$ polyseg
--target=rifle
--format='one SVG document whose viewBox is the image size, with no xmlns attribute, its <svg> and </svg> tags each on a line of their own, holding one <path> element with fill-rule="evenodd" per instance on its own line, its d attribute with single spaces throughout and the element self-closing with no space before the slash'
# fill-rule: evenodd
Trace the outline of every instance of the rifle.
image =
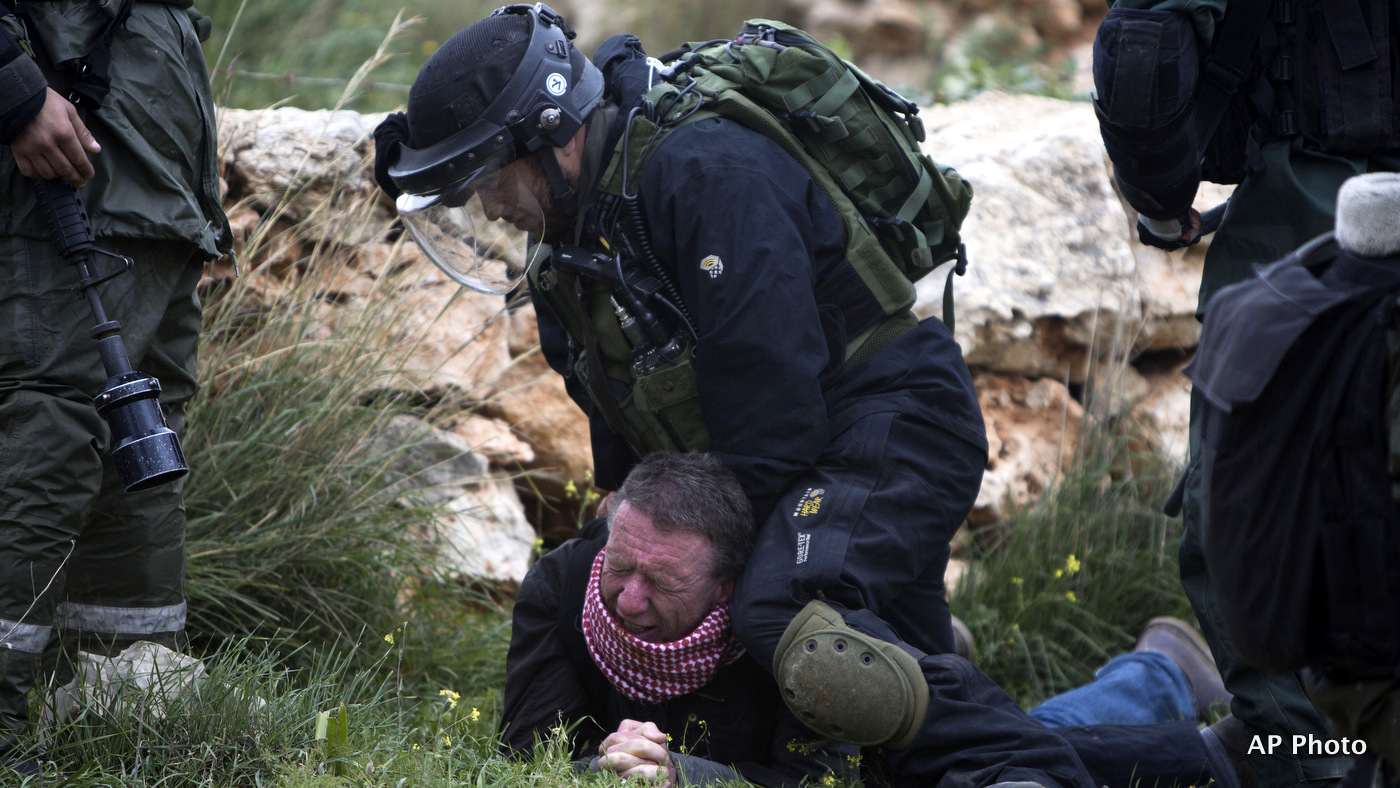
<svg viewBox="0 0 1400 788">
<path fill-rule="evenodd" d="M 125 492 L 148 490 L 187 475 L 188 467 L 177 435 L 168 427 L 158 401 L 161 389 L 158 379 L 133 369 L 119 333 L 120 323 L 107 317 L 95 286 L 131 270 L 134 260 L 97 248 L 90 220 L 77 190 L 62 179 L 27 179 L 34 193 L 52 246 L 79 271 L 79 282 L 75 290 L 79 298 L 87 298 L 97 324 L 88 332 L 95 339 L 108 380 L 93 402 L 96 409 L 109 426 L 113 440 L 112 457 Z M 101 275 L 96 270 L 97 254 L 121 261 L 120 267 Z"/>
</svg>

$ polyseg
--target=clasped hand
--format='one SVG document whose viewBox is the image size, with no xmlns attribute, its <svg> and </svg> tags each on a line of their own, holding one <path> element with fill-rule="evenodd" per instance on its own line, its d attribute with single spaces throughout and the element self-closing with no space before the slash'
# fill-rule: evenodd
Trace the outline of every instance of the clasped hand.
<svg viewBox="0 0 1400 788">
<path fill-rule="evenodd" d="M 667 737 L 654 723 L 623 720 L 617 731 L 609 735 L 599 747 L 598 769 L 615 773 L 624 778 L 637 778 L 669 788 L 673 788 L 678 784 L 676 770 L 671 760 Z"/>
</svg>

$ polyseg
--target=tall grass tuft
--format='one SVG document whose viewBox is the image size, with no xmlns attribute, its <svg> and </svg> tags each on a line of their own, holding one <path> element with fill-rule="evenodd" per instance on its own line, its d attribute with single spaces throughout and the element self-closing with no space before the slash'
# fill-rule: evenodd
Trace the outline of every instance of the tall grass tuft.
<svg viewBox="0 0 1400 788">
<path fill-rule="evenodd" d="M 1072 468 L 1039 500 L 1013 511 L 1000 523 L 975 535 L 970 573 L 950 600 L 953 612 L 967 623 L 977 642 L 977 665 L 1024 706 L 1029 707 L 1053 695 L 1086 683 L 1107 659 L 1130 650 L 1142 625 L 1152 617 L 1169 614 L 1193 620 L 1188 601 L 1180 587 L 1176 551 L 1181 522 L 1161 515 L 1160 508 L 1180 469 L 1134 435 L 1135 427 L 1124 422 L 1086 419 Z"/>
<path fill-rule="evenodd" d="M 210 294 L 200 364 L 203 391 L 191 406 L 184 440 L 192 469 L 186 488 L 190 632 L 223 640 L 273 628 L 297 631 L 297 642 L 321 642 L 356 637 L 363 629 L 384 632 L 397 623 L 396 600 L 406 583 L 430 563 L 409 532 L 433 513 L 403 503 L 394 484 L 402 474 L 386 473 L 412 446 L 385 446 L 374 441 L 391 419 L 413 407 L 404 396 L 373 395 L 389 376 L 401 376 L 402 349 L 394 344 L 395 276 L 381 277 L 381 286 L 364 298 L 337 305 L 327 282 L 347 265 L 348 251 L 322 241 L 289 272 L 257 267 Z M 259 256 L 266 234 L 254 231 L 243 256 L 249 261 Z M 285 292 L 269 299 L 284 279 L 292 282 Z M 272 211 L 262 221 L 270 227 L 278 212 Z M 367 201 L 353 211 L 370 211 Z"/>
</svg>

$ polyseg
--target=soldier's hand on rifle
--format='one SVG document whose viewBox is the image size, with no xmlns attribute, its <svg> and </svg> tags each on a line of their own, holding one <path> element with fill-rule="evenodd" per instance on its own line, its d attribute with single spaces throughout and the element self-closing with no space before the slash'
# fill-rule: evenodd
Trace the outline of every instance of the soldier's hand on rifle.
<svg viewBox="0 0 1400 788">
<path fill-rule="evenodd" d="M 44 106 L 10 145 L 21 175 L 45 179 L 62 178 L 76 188 L 82 187 L 94 174 L 94 169 L 87 155 L 100 153 L 101 148 L 79 116 L 75 107 L 51 88 L 47 88 Z"/>
</svg>

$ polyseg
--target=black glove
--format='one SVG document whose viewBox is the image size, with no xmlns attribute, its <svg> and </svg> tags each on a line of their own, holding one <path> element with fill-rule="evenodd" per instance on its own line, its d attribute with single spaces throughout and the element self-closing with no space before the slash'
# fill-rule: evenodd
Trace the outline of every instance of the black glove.
<svg viewBox="0 0 1400 788">
<path fill-rule="evenodd" d="M 395 200 L 402 192 L 391 179 L 388 172 L 390 166 L 397 161 L 399 151 L 398 144 L 410 142 L 410 135 L 405 113 L 393 113 L 388 115 L 374 131 L 375 153 L 374 176 L 381 189 Z"/>
<path fill-rule="evenodd" d="M 1194 209 L 1189 209 L 1187 215 L 1175 220 L 1152 220 L 1155 227 L 1149 225 L 1146 216 L 1138 215 L 1137 227 L 1139 240 L 1144 244 L 1168 251 L 1174 251 L 1196 244 L 1204 234 L 1201 215 Z"/>
</svg>

